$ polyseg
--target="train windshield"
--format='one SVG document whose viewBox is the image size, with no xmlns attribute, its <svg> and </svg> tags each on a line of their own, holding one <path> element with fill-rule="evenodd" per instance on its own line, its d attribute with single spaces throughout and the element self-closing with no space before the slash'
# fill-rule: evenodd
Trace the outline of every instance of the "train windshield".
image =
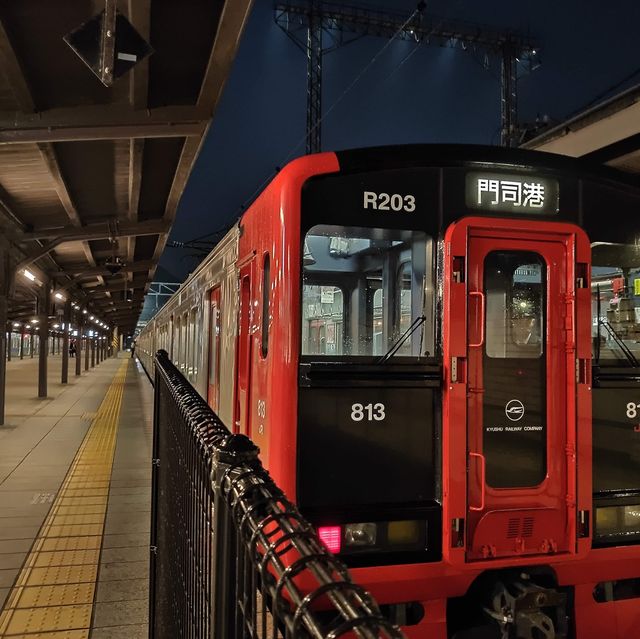
<svg viewBox="0 0 640 639">
<path fill-rule="evenodd" d="M 597 242 L 592 245 L 592 333 L 594 348 L 594 359 L 600 366 L 639 366 L 640 358 L 640 245 L 632 245 Z"/>
<path fill-rule="evenodd" d="M 335 357 L 364 356 L 374 357 L 383 356 L 400 341 L 395 358 L 424 356 L 433 354 L 432 318 L 429 311 L 432 295 L 428 288 L 431 278 L 431 241 L 424 232 L 373 228 L 359 228 L 330 225 L 315 225 L 304 237 L 302 297 L 302 355 Z M 415 322 L 421 325 L 412 331 Z"/>
</svg>

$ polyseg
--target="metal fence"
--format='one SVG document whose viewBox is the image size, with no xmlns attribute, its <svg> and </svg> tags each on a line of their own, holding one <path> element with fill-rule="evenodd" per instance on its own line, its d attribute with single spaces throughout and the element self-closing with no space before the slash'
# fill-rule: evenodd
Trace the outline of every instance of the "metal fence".
<svg viewBox="0 0 640 639">
<path fill-rule="evenodd" d="M 375 601 L 363 588 L 353 583 L 345 567 L 319 541 L 314 529 L 288 500 L 262 467 L 254 444 L 245 435 L 232 435 L 162 351 L 155 358 L 153 489 L 151 547 L 150 638 L 245 639 L 362 637 L 368 639 L 405 637 L 400 630 L 382 617 Z"/>
</svg>

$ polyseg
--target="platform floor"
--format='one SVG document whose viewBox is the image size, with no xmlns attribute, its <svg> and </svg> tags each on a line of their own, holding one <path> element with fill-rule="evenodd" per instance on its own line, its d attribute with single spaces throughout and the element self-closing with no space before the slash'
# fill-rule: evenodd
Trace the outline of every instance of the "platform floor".
<svg viewBox="0 0 640 639">
<path fill-rule="evenodd" d="M 60 384 L 60 356 L 52 357 L 49 364 L 49 398 L 37 400 L 37 359 L 12 360 L 7 367 L 7 413 L 5 426 L 0 426 L 0 633 L 0 639 L 11 637 L 61 639 L 147 637 L 152 394 L 152 387 L 140 366 L 125 353 L 119 358 L 109 359 L 75 378 L 72 359 L 68 386 Z"/>
</svg>

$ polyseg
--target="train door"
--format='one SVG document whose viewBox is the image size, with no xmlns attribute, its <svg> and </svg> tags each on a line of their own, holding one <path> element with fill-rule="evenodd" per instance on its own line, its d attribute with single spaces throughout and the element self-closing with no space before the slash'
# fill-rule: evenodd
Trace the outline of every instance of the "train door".
<svg viewBox="0 0 640 639">
<path fill-rule="evenodd" d="M 215 287 L 210 294 L 209 335 L 208 381 L 208 403 L 216 413 L 219 408 L 219 389 L 220 351 L 220 287 Z"/>
<path fill-rule="evenodd" d="M 250 394 L 252 350 L 252 295 L 253 261 L 241 268 L 240 273 L 240 295 L 236 376 L 235 432 L 249 435 Z"/>
<path fill-rule="evenodd" d="M 580 326 L 582 342 L 590 343 L 590 308 L 583 304 L 576 313 L 576 285 L 586 289 L 586 264 L 577 267 L 585 277 L 577 278 L 575 234 L 581 234 L 587 247 L 586 237 L 579 229 L 563 225 L 476 220 L 455 227 L 459 246 L 465 246 L 466 270 L 457 277 L 466 281 L 466 296 L 457 301 L 466 303 L 456 330 L 466 333 L 466 385 L 467 509 L 466 560 L 471 561 L 503 557 L 577 552 L 577 533 L 576 370 L 583 370 L 582 383 L 587 384 L 588 358 L 576 366 L 576 326 Z"/>
</svg>

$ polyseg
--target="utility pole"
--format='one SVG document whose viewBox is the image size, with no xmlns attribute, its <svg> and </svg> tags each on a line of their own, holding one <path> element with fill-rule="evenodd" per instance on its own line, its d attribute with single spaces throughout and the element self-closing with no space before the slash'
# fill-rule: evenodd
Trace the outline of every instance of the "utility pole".
<svg viewBox="0 0 640 639">
<path fill-rule="evenodd" d="M 529 36 L 512 31 L 469 22 L 445 19 L 425 14 L 426 2 L 420 1 L 411 15 L 391 9 L 370 9 L 314 0 L 291 0 L 275 3 L 275 21 L 305 54 L 307 59 L 307 153 L 321 151 L 322 87 L 322 56 L 364 36 L 370 36 L 411 41 L 419 45 L 430 45 L 459 48 L 482 55 L 484 67 L 488 69 L 490 57 L 499 58 L 501 65 L 501 145 L 516 146 L 518 139 L 517 112 L 517 82 L 519 69 L 533 70 L 539 66 L 537 45 Z M 323 33 L 332 41 L 326 49 L 322 47 Z"/>
</svg>

